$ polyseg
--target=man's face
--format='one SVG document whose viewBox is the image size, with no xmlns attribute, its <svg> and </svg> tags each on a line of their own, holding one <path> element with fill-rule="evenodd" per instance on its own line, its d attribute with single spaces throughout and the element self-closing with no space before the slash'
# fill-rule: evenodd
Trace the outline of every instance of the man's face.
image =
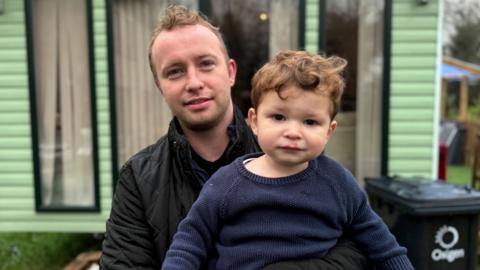
<svg viewBox="0 0 480 270">
<path fill-rule="evenodd" d="M 236 63 L 232 60 L 227 60 L 220 41 L 217 36 L 206 27 L 199 25 L 177 27 L 168 31 L 162 31 L 157 37 L 152 47 L 152 60 L 155 66 L 158 80 L 157 85 L 174 115 L 178 118 L 182 127 L 192 130 L 202 130 L 209 129 L 223 122 L 230 121 L 233 114 L 233 108 L 230 93 L 235 80 L 236 70 Z"/>
</svg>

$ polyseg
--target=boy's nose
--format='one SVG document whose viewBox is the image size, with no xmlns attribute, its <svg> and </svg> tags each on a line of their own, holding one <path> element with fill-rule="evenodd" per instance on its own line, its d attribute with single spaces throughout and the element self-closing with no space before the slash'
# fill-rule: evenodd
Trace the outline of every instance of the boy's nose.
<svg viewBox="0 0 480 270">
<path fill-rule="evenodd" d="M 290 123 L 286 129 L 284 133 L 284 136 L 290 139 L 299 139 L 301 138 L 301 134 L 299 125 L 295 123 Z"/>
</svg>

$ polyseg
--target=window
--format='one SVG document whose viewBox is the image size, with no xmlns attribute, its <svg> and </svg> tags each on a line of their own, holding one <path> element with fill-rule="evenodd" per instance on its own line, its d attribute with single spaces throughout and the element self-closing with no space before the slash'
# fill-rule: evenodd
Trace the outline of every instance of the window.
<svg viewBox="0 0 480 270">
<path fill-rule="evenodd" d="M 38 211 L 99 211 L 97 155 L 96 151 L 95 106 L 93 62 L 89 13 L 91 9 L 91 2 L 83 0 L 36 0 L 26 2 L 28 20 L 29 48 L 29 69 L 34 143 L 36 206 Z"/>
<path fill-rule="evenodd" d="M 341 111 L 356 111 L 357 74 L 358 40 L 358 23 L 359 19 L 358 0 L 340 0 L 338 1 L 326 1 L 326 14 L 325 18 L 326 32 L 326 44 L 325 51 L 327 55 L 336 55 L 347 59 L 348 63 L 345 72 L 346 87 L 342 98 Z"/>
<path fill-rule="evenodd" d="M 385 15 L 385 5 L 390 1 L 380 0 L 361 1 L 351 0 L 339 0 L 335 1 L 319 0 L 320 18 L 319 49 L 329 55 L 337 55 L 346 59 L 348 64 L 344 74 L 346 82 L 346 87 L 342 98 L 340 111 L 336 118 L 338 125 L 334 136 L 329 141 L 326 150 L 327 155 L 337 160 L 354 173 L 359 180 L 363 182 L 363 177 L 379 175 L 382 163 L 386 158 L 382 159 L 382 122 L 384 115 L 384 83 L 388 83 L 388 79 L 384 78 L 388 71 L 384 62 L 384 54 L 389 55 L 384 49 L 384 20 L 391 15 Z"/>
<path fill-rule="evenodd" d="M 303 47 L 303 31 L 304 19 L 302 14 L 305 7 L 304 1 L 294 0 L 276 0 L 266 1 L 246 0 L 242 1 L 228 0 L 200 0 L 200 10 L 210 18 L 214 25 L 219 26 L 231 58 L 237 62 L 237 75 L 236 82 L 232 90 L 232 97 L 235 104 L 241 109 L 245 116 L 251 106 L 250 99 L 251 79 L 257 70 L 272 57 L 281 50 L 288 49 L 297 49 Z"/>
</svg>

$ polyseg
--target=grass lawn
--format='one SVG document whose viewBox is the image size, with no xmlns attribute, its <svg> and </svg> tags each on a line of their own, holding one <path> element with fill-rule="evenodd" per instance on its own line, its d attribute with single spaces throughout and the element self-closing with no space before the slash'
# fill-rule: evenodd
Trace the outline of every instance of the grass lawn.
<svg viewBox="0 0 480 270">
<path fill-rule="evenodd" d="M 462 186 L 469 185 L 470 185 L 472 177 L 472 167 L 461 165 L 451 165 L 447 167 L 447 182 L 453 184 Z"/>
<path fill-rule="evenodd" d="M 101 244 L 100 240 L 96 239 L 90 234 L 45 233 L 0 233 L 0 270 L 34 270 L 61 269 L 71 261 L 81 252 L 101 249 Z"/>
</svg>

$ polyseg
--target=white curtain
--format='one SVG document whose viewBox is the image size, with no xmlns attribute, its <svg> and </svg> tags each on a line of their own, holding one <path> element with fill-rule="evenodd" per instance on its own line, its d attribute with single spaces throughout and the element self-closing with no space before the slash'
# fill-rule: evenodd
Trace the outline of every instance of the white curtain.
<svg viewBox="0 0 480 270">
<path fill-rule="evenodd" d="M 148 61 L 148 48 L 151 34 L 156 25 L 159 13 L 168 5 L 168 1 L 158 0 L 116 0 L 113 5 L 114 39 L 115 48 L 114 57 L 115 65 L 117 118 L 118 164 L 122 164 L 131 156 L 146 146 L 153 143 L 167 131 L 169 122 L 171 118 L 171 114 L 160 93 L 154 84 Z"/>
<path fill-rule="evenodd" d="M 271 59 L 282 50 L 290 49 L 293 50 L 298 48 L 298 38 L 299 20 L 298 16 L 299 10 L 299 0 L 277 0 L 270 2 L 270 15 L 271 17 L 269 21 L 270 32 L 269 43 L 269 55 Z"/>
<path fill-rule="evenodd" d="M 364 184 L 364 178 L 380 176 L 381 172 L 381 143 L 382 130 L 383 78 L 384 74 L 383 65 L 383 55 L 384 51 L 383 47 L 384 19 L 384 0 L 367 0 L 359 2 L 358 43 L 357 86 L 356 103 L 356 124 L 355 175 L 362 185 Z"/>
<path fill-rule="evenodd" d="M 40 149 L 42 189 L 42 206 L 94 206 L 94 185 L 92 151 L 91 109 L 87 25 L 87 20 L 85 0 L 37 0 L 33 2 L 33 24 L 37 109 Z"/>
</svg>

